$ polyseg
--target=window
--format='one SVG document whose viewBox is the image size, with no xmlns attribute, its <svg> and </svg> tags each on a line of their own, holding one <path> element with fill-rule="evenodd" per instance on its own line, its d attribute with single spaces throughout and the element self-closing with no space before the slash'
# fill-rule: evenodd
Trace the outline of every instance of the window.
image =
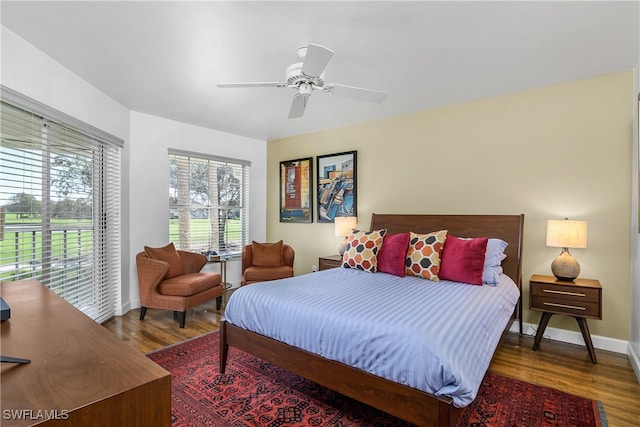
<svg viewBox="0 0 640 427">
<path fill-rule="evenodd" d="M 200 252 L 214 251 L 219 254 L 228 254 L 234 257 L 240 257 L 244 245 L 248 244 L 249 180 L 250 162 L 239 160 L 173 150 L 169 150 L 169 207 L 170 211 L 169 234 L 170 239 L 179 249 Z"/>
<path fill-rule="evenodd" d="M 88 125 L 3 87 L 3 98 L 0 107 L 0 205 L 3 211 L 0 234 L 0 281 L 36 279 L 100 323 L 114 315 L 121 288 L 120 247 L 120 149 L 122 141 Z"/>
</svg>

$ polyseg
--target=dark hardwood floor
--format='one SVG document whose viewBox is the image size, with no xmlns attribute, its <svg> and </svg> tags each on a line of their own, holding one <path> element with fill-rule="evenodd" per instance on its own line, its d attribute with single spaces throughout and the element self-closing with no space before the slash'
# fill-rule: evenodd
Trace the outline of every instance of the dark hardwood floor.
<svg viewBox="0 0 640 427">
<path fill-rule="evenodd" d="M 586 347 L 545 339 L 537 352 L 532 351 L 533 337 L 525 336 L 509 333 L 497 352 L 489 369 L 498 374 L 562 390 L 569 393 L 603 401 L 610 427 L 640 427 L 640 386 L 626 355 L 596 349 L 598 365 L 591 364 Z M 139 320 L 139 309 L 133 310 L 121 317 L 116 317 L 106 322 L 104 326 L 130 345 L 142 352 L 147 353 L 218 329 L 220 318 L 224 308 L 218 313 L 215 308 L 215 300 L 189 311 L 185 328 L 181 330 L 171 311 L 153 309 L 149 309 L 143 322 Z"/>
</svg>

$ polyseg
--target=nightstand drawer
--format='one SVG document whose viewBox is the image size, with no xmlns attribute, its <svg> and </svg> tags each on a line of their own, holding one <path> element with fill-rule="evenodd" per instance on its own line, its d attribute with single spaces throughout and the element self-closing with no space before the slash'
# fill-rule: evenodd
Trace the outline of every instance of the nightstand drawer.
<svg viewBox="0 0 640 427">
<path fill-rule="evenodd" d="M 575 302 L 585 302 L 598 304 L 600 297 L 600 289 L 590 288 L 568 285 L 560 285 L 532 282 L 531 287 L 532 295 L 548 298 L 569 299 Z"/>
<path fill-rule="evenodd" d="M 539 296 L 533 295 L 530 307 L 531 309 L 559 314 L 566 314 L 571 316 L 575 316 L 595 318 L 600 318 L 599 305 L 597 302 L 590 302 L 582 300 L 555 298 L 557 297 Z"/>
<path fill-rule="evenodd" d="M 320 257 L 318 266 L 320 271 L 328 269 L 337 268 L 341 267 L 342 263 L 342 257 L 338 255 L 329 255 L 331 256 Z"/>
</svg>

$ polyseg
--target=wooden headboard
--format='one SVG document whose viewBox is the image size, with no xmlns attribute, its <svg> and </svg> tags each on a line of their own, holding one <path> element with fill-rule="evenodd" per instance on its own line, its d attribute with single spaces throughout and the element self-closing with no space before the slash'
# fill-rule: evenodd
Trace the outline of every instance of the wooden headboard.
<svg viewBox="0 0 640 427">
<path fill-rule="evenodd" d="M 522 283 L 522 258 L 524 214 L 516 215 L 464 215 L 412 214 L 377 214 L 373 213 L 371 221 L 371 230 L 387 228 L 387 234 L 393 234 L 412 231 L 416 233 L 424 234 L 434 231 L 446 229 L 448 233 L 457 237 L 480 237 L 499 238 L 508 243 L 505 253 L 507 257 L 502 263 L 504 273 L 511 277 L 518 287 L 520 292 L 520 298 L 514 311 L 514 317 L 518 319 L 520 334 L 523 330 Z"/>
<path fill-rule="evenodd" d="M 388 234 L 392 234 L 412 231 L 421 234 L 444 229 L 448 230 L 448 233 L 457 237 L 479 237 L 500 238 L 509 244 L 505 251 L 507 257 L 502 264 L 504 272 L 521 288 L 522 282 L 522 255 L 523 237 L 524 215 L 464 215 L 410 214 L 377 214 L 373 213 L 371 221 L 371 230 L 386 228 Z"/>
</svg>

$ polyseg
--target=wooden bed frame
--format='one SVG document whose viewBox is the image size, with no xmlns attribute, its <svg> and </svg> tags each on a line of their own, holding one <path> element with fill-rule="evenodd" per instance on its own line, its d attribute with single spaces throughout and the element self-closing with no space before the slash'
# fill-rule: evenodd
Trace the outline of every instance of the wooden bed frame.
<svg viewBox="0 0 640 427">
<path fill-rule="evenodd" d="M 222 319 L 220 326 L 220 372 L 225 371 L 229 345 L 235 347 L 342 394 L 360 401 L 419 426 L 454 427 L 464 408 L 455 408 L 450 398 L 433 395 L 371 374 L 356 368 L 337 362 L 233 325 Z M 485 237 L 500 238 L 508 243 L 506 250 L 507 257 L 502 264 L 505 274 L 509 275 L 518 286 L 522 297 L 521 277 L 524 215 L 429 215 L 407 214 L 372 214 L 371 230 L 386 228 L 389 234 L 412 231 L 418 233 L 425 233 L 445 229 L 452 235 L 460 237 Z M 522 299 L 521 297 L 514 311 L 514 317 L 519 319 L 520 332 L 522 332 Z M 510 328 L 512 322 L 508 323 L 505 332 Z"/>
</svg>

